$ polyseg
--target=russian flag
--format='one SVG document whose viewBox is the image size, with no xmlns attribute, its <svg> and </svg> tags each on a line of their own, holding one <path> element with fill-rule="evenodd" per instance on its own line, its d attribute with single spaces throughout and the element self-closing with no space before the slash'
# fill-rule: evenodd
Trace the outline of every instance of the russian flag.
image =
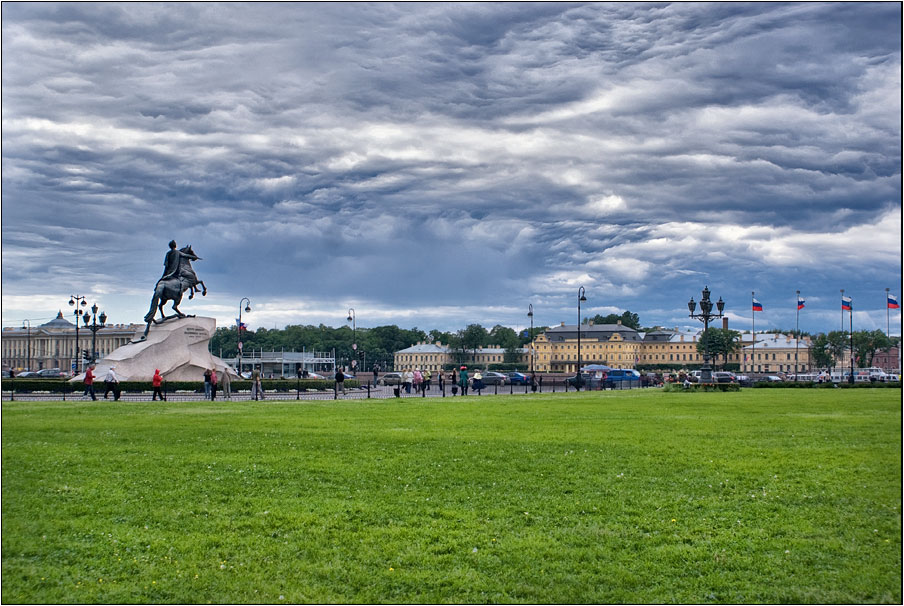
<svg viewBox="0 0 904 606">
<path fill-rule="evenodd" d="M 887 307 L 890 309 L 899 309 L 900 307 L 898 301 L 897 296 L 889 294 L 887 301 Z"/>
<path fill-rule="evenodd" d="M 754 298 L 752 301 L 752 310 L 755 312 L 759 311 L 760 312 L 764 311 L 763 310 L 763 306 L 759 301 Z"/>
<path fill-rule="evenodd" d="M 842 297 L 842 310 L 852 311 L 852 299 L 849 297 Z"/>
<path fill-rule="evenodd" d="M 798 296 L 797 309 L 799 310 L 803 309 L 805 306 L 805 300 L 799 297 Z"/>
<path fill-rule="evenodd" d="M 242 322 L 238 319 L 236 319 L 236 324 L 239 330 L 243 330 L 247 328 L 247 325 L 243 322 Z"/>
</svg>

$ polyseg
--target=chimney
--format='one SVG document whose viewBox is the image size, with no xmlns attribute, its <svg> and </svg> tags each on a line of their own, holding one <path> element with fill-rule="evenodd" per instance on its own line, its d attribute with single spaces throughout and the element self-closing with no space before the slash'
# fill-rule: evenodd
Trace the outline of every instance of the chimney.
<svg viewBox="0 0 904 606">
<path fill-rule="evenodd" d="M 622 325 L 622 321 L 620 320 L 621 319 L 617 320 L 617 325 L 620 326 Z"/>
<path fill-rule="evenodd" d="M 686 335 L 682 334 L 680 336 L 680 342 L 684 342 L 685 338 L 685 336 Z"/>
<path fill-rule="evenodd" d="M 592 320 L 588 320 L 588 326 L 592 326 L 594 325 L 594 321 Z"/>
<path fill-rule="evenodd" d="M 442 342 L 440 341 L 436 341 L 435 344 L 436 346 L 440 346 L 440 347 L 442 346 Z"/>
<path fill-rule="evenodd" d="M 723 330 L 728 330 L 728 319 L 727 317 L 723 317 L 722 320 L 722 326 Z"/>
<path fill-rule="evenodd" d="M 565 325 L 565 323 L 563 320 L 560 325 L 562 327 L 566 326 Z"/>
</svg>

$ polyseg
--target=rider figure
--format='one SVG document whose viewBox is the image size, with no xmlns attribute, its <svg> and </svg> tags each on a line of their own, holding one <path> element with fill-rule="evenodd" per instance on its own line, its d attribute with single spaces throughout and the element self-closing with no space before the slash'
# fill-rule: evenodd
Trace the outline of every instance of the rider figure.
<svg viewBox="0 0 904 606">
<path fill-rule="evenodd" d="M 158 282 L 171 278 L 180 278 L 180 259 L 184 257 L 190 260 L 199 260 L 196 256 L 187 254 L 177 250 L 177 244 L 175 240 L 171 240 L 169 244 L 170 249 L 166 254 L 164 263 L 165 267 L 164 273 Z"/>
</svg>

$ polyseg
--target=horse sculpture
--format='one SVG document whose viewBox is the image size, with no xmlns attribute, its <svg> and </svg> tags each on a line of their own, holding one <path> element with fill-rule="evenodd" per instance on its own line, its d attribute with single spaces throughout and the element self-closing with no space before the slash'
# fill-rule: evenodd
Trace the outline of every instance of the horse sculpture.
<svg viewBox="0 0 904 606">
<path fill-rule="evenodd" d="M 170 277 L 161 278 L 156 285 L 149 311 L 144 318 L 147 324 L 141 340 L 146 339 L 151 323 L 161 323 L 174 318 L 188 317 L 177 308 L 185 291 L 190 291 L 189 299 L 193 298 L 197 285 L 202 286 L 202 296 L 206 296 L 207 290 L 203 282 L 198 279 L 191 265 L 191 260 L 200 260 L 189 245 L 179 249 L 179 257 L 178 270 Z M 166 317 L 163 307 L 168 301 L 172 301 L 172 308 L 177 314 Z M 161 320 L 156 320 L 155 316 L 159 309 Z"/>
</svg>

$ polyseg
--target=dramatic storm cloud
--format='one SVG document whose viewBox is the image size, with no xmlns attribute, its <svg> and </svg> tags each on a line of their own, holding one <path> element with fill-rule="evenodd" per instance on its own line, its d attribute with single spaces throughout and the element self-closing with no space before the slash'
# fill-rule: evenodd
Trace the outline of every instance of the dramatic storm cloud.
<svg viewBox="0 0 904 606">
<path fill-rule="evenodd" d="M 141 322 L 171 238 L 204 257 L 194 267 L 211 292 L 181 309 L 231 324 L 243 296 L 253 300 L 250 327 L 322 322 L 339 326 L 352 306 L 361 327 L 392 323 L 407 327 L 456 329 L 472 322 L 524 327 L 528 302 L 534 305 L 538 325 L 576 321 L 577 288 L 587 288 L 586 314 L 631 310 L 647 325 L 689 325 L 685 302 L 707 285 L 726 301 L 733 328 L 749 328 L 751 291 L 766 307 L 756 327 L 794 328 L 797 289 L 807 301 L 800 328 L 815 331 L 838 328 L 841 287 L 854 298 L 855 328 L 885 328 L 884 288 L 901 291 L 901 7 L 900 3 L 755 4 L 379 4 L 3 3 L 2 13 L 2 292 L 4 324 L 55 315 L 75 293 L 97 300 L 114 322 Z M 891 331 L 901 334 L 898 314 Z"/>
</svg>

